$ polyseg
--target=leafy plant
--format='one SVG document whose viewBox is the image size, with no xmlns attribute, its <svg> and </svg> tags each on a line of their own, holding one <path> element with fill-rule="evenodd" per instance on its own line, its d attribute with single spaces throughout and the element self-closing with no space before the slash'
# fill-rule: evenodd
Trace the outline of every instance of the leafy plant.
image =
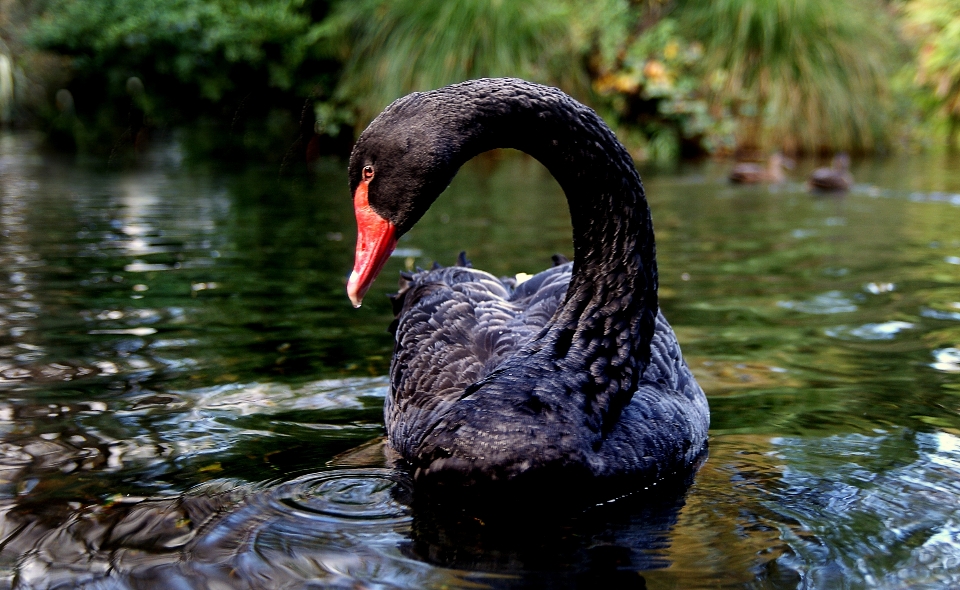
<svg viewBox="0 0 960 590">
<path fill-rule="evenodd" d="M 224 145 L 242 145 L 249 131 L 276 133 L 296 137 L 305 99 L 331 90 L 340 65 L 325 56 L 315 16 L 326 14 L 326 3 L 295 0 L 89 0 L 82 2 L 54 0 L 27 35 L 34 47 L 72 57 L 72 80 L 64 90 L 71 98 L 73 113 L 81 126 L 71 125 L 61 139 L 84 151 L 105 152 L 132 141 L 142 129 L 207 119 L 228 140 Z"/>
<path fill-rule="evenodd" d="M 638 142 L 626 133 L 627 145 L 633 148 L 636 159 L 650 159 L 662 163 L 676 160 L 682 150 L 687 152 L 716 151 L 731 142 L 722 117 L 710 112 L 704 89 L 704 55 L 702 43 L 685 40 L 679 33 L 676 19 L 667 16 L 641 32 L 624 36 L 617 51 L 600 50 L 594 60 L 597 71 L 594 83 L 595 90 L 608 100 L 622 126 L 639 128 L 645 140 Z M 634 16 L 639 22 L 643 16 Z"/>
<path fill-rule="evenodd" d="M 931 94 L 936 106 L 948 120 L 947 144 L 952 149 L 956 149 L 957 136 L 960 131 L 960 0 L 914 0 L 905 6 L 905 18 L 908 30 L 914 36 L 921 40 L 921 47 L 917 59 L 916 82 Z"/>
</svg>

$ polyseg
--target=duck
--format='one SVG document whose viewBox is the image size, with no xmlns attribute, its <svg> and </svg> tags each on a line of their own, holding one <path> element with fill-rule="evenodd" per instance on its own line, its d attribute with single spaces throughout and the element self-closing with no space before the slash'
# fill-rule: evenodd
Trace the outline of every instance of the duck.
<svg viewBox="0 0 960 590">
<path fill-rule="evenodd" d="M 527 153 L 545 166 L 565 192 L 572 219 L 573 261 L 558 258 L 555 265 L 518 284 L 474 268 L 462 257 L 459 264 L 406 274 L 393 301 L 395 343 L 384 410 L 387 443 L 418 484 L 429 482 L 458 489 L 512 482 L 551 482 L 566 486 L 624 479 L 646 485 L 691 472 L 706 453 L 709 409 L 706 397 L 683 357 L 675 334 L 658 305 L 658 276 L 652 219 L 641 180 L 632 158 L 600 116 L 559 89 L 514 78 L 472 80 L 399 98 L 380 113 L 358 137 L 349 159 L 348 178 L 358 227 L 354 266 L 347 282 L 347 295 L 357 308 L 402 236 L 409 232 L 467 161 L 483 152 L 508 147 Z"/>
<path fill-rule="evenodd" d="M 818 168 L 813 171 L 808 179 L 807 186 L 809 190 L 816 192 L 843 192 L 849 190 L 853 184 L 853 178 L 849 170 L 850 161 L 849 156 L 845 153 L 840 153 L 834 156 L 830 167 L 824 167 Z"/>
<path fill-rule="evenodd" d="M 780 152 L 771 155 L 765 167 L 753 162 L 741 162 L 736 164 L 731 170 L 729 177 L 730 182 L 737 184 L 747 184 L 770 183 L 777 184 L 785 181 L 785 175 L 783 169 L 788 163 Z"/>
</svg>

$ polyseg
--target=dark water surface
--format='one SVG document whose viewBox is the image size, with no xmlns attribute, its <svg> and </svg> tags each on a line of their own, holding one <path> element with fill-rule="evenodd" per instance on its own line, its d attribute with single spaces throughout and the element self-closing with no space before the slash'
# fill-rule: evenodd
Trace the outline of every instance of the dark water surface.
<svg viewBox="0 0 960 590">
<path fill-rule="evenodd" d="M 44 157 L 23 136 L 0 137 L 0 587 L 33 588 L 602 588 L 952 588 L 960 585 L 960 165 L 934 156 L 866 162 L 853 168 L 860 185 L 843 198 L 809 196 L 798 181 L 777 189 L 729 187 L 716 163 L 644 176 L 657 228 L 662 307 L 677 331 L 687 359 L 710 398 L 713 417 L 709 458 L 686 493 L 637 494 L 536 523 L 438 515 L 417 504 L 404 473 L 391 469 L 382 450 L 382 408 L 391 344 L 387 294 L 404 266 L 452 263 L 464 248 L 477 266 L 499 274 L 540 271 L 555 251 L 571 254 L 569 220 L 561 192 L 539 165 L 523 157 L 487 157 L 471 163 L 400 247 L 360 310 L 352 310 L 343 290 L 356 236 L 342 162 L 325 162 L 309 177 L 281 177 L 272 169 L 229 174 L 183 165 L 175 146 L 156 150 L 136 168 L 118 172 Z M 539 504 L 539 498 L 516 498 L 518 508 Z"/>
</svg>

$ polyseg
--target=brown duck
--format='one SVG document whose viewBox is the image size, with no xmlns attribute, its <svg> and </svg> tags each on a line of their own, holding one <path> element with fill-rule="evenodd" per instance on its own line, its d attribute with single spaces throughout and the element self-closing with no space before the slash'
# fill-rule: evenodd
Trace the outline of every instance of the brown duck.
<svg viewBox="0 0 960 590">
<path fill-rule="evenodd" d="M 785 181 L 785 175 L 783 169 L 787 162 L 781 153 L 776 153 L 771 155 L 766 166 L 751 162 L 742 162 L 735 165 L 732 169 L 729 175 L 730 182 L 738 184 L 780 183 Z"/>
<path fill-rule="evenodd" d="M 809 190 L 816 192 L 840 192 L 849 190 L 853 183 L 853 178 L 849 170 L 850 161 L 849 156 L 845 153 L 840 153 L 835 156 L 830 167 L 824 167 L 814 170 L 810 176 L 807 183 Z"/>
</svg>

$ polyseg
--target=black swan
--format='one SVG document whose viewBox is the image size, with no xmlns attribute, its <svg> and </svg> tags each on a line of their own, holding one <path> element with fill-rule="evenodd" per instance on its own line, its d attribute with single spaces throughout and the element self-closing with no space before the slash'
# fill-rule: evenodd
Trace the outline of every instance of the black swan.
<svg viewBox="0 0 960 590">
<path fill-rule="evenodd" d="M 808 186 L 810 190 L 820 192 L 840 192 L 849 190 L 853 183 L 853 178 L 849 171 L 850 159 L 846 153 L 841 153 L 834 156 L 830 167 L 824 167 L 814 170 L 811 174 L 808 180 Z"/>
<path fill-rule="evenodd" d="M 468 159 L 494 148 L 516 148 L 536 158 L 553 174 L 566 194 L 572 218 L 574 257 L 516 286 L 462 264 L 408 275 L 394 301 L 396 342 L 385 409 L 388 442 L 410 466 L 416 481 L 452 481 L 459 485 L 532 480 L 547 473 L 553 481 L 582 481 L 633 475 L 649 483 L 691 469 L 706 447 L 709 413 L 706 398 L 682 357 L 675 334 L 658 308 L 654 233 L 642 184 L 631 157 L 598 115 L 559 90 L 517 79 L 482 79 L 406 96 L 389 105 L 360 136 L 349 159 L 349 181 L 358 224 L 356 262 L 346 290 L 356 307 L 402 236 L 413 227 Z"/>
<path fill-rule="evenodd" d="M 765 167 L 759 164 L 751 162 L 742 162 L 735 165 L 731 170 L 729 177 L 730 182 L 737 184 L 780 183 L 785 182 L 785 175 L 783 169 L 788 164 L 782 154 L 778 153 L 774 153 L 769 159 Z"/>
</svg>

